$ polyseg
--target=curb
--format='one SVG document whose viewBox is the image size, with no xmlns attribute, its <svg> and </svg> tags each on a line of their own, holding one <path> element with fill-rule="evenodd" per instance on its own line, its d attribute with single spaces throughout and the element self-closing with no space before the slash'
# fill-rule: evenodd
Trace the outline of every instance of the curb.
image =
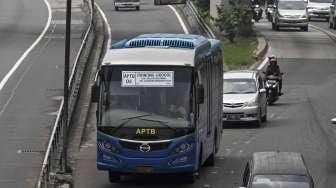
<svg viewBox="0 0 336 188">
<path fill-rule="evenodd" d="M 264 60 L 267 53 L 269 47 L 268 43 L 264 37 L 263 36 L 259 36 L 258 38 L 257 36 L 258 44 L 257 48 L 254 52 L 254 57 L 256 60 L 256 62 L 252 65 L 248 68 L 255 71 Z"/>
<path fill-rule="evenodd" d="M 336 34 L 324 29 L 311 24 L 309 24 L 309 26 L 321 32 L 326 34 L 329 38 L 335 42 L 336 42 Z"/>
</svg>

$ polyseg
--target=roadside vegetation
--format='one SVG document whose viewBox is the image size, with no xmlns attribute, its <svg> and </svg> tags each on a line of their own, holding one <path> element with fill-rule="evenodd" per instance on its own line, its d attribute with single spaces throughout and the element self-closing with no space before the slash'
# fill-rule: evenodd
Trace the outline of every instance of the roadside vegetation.
<svg viewBox="0 0 336 188">
<path fill-rule="evenodd" d="M 254 56 L 254 52 L 257 47 L 257 41 L 255 32 L 253 28 L 252 14 L 246 0 L 229 0 L 228 6 L 222 6 L 217 7 L 218 15 L 216 19 L 211 18 L 209 13 L 210 1 L 208 0 L 195 0 L 195 4 L 198 8 L 201 15 L 207 23 L 218 30 L 219 30 L 219 39 L 223 42 L 224 56 L 224 61 L 230 69 L 234 69 L 247 68 L 255 62 Z"/>
</svg>

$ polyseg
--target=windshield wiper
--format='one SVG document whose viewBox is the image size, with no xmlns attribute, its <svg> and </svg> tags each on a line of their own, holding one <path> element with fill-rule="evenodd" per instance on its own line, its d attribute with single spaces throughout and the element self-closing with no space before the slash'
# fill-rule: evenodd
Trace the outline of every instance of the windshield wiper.
<svg viewBox="0 0 336 188">
<path fill-rule="evenodd" d="M 242 92 L 242 94 L 246 94 L 255 93 L 257 92 L 251 91 L 245 91 L 247 92 Z"/>
<path fill-rule="evenodd" d="M 240 92 L 236 92 L 230 91 L 232 92 L 225 92 L 222 94 L 238 94 Z"/>
<path fill-rule="evenodd" d="M 152 119 L 139 118 L 139 119 L 147 121 L 157 122 L 166 127 L 175 131 L 176 133 L 176 128 L 174 128 L 167 124 L 168 123 L 160 120 Z"/>
<path fill-rule="evenodd" d="M 115 128 L 112 133 L 116 132 L 116 131 L 124 126 L 130 121 L 133 119 L 137 119 L 138 118 L 140 119 L 141 117 L 150 116 L 150 114 L 141 114 L 143 115 L 133 116 L 128 117 L 120 119 L 123 120 L 127 120 L 123 122 L 116 127 Z"/>
</svg>

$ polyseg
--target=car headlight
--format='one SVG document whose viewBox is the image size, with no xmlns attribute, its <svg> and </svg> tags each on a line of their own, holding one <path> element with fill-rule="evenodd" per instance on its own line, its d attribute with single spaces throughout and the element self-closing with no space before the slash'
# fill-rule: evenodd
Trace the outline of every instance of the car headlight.
<svg viewBox="0 0 336 188">
<path fill-rule="evenodd" d="M 99 141 L 98 143 L 98 147 L 103 150 L 108 151 L 114 153 L 119 153 L 119 152 L 118 148 L 117 148 L 110 143 L 106 141 Z"/>
<path fill-rule="evenodd" d="M 193 144 L 191 143 L 186 143 L 188 142 L 184 143 L 183 143 L 174 148 L 172 152 L 173 156 L 175 154 L 185 153 L 192 150 L 193 148 Z"/>
<path fill-rule="evenodd" d="M 257 102 L 254 100 L 248 102 L 247 103 L 246 101 L 245 106 L 250 107 L 257 106 Z"/>
</svg>

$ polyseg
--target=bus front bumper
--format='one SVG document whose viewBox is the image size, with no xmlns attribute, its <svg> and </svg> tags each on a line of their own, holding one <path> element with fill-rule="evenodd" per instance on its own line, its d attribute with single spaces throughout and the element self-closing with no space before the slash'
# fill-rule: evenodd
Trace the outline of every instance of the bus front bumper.
<svg viewBox="0 0 336 188">
<path fill-rule="evenodd" d="M 103 153 L 97 153 L 97 167 L 99 170 L 103 170 L 121 173 L 124 174 L 148 174 L 153 173 L 158 174 L 175 173 L 179 173 L 194 172 L 196 168 L 195 167 L 195 158 L 191 153 L 182 155 L 184 154 L 174 156 L 170 156 L 163 158 L 130 158 L 123 156 L 115 154 L 105 152 Z"/>
</svg>

